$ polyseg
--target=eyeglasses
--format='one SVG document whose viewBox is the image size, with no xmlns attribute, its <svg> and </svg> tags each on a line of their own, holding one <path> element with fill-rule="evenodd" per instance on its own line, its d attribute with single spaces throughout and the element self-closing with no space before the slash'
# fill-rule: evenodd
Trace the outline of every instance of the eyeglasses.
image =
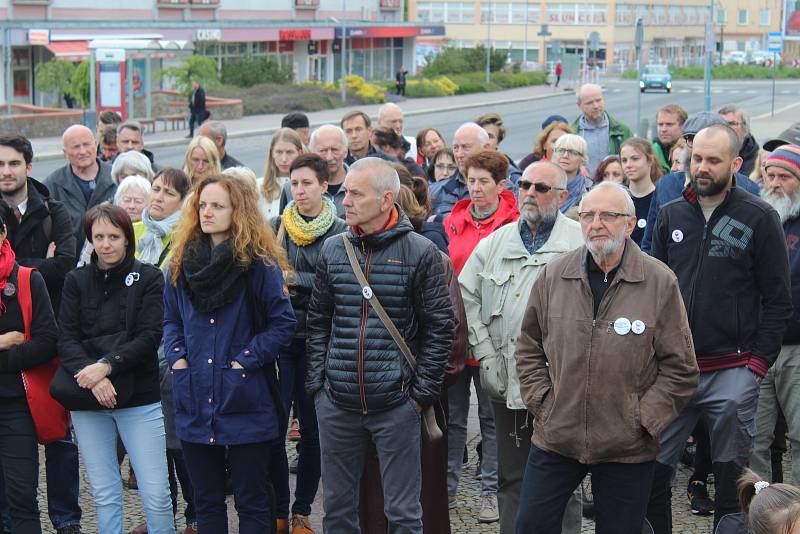
<svg viewBox="0 0 800 534">
<path fill-rule="evenodd" d="M 454 172 L 457 168 L 455 164 L 451 164 L 451 165 L 441 163 L 437 163 L 434 167 L 438 170 L 443 171 L 452 171 Z"/>
<path fill-rule="evenodd" d="M 566 189 L 560 188 L 552 187 L 542 183 L 533 183 L 529 181 L 525 180 L 520 180 L 518 183 L 519 188 L 524 191 L 528 191 L 532 186 L 536 192 L 540 193 L 545 194 L 553 190 L 562 191 Z"/>
<path fill-rule="evenodd" d="M 602 211 L 604 212 L 597 212 L 590 211 L 586 212 L 579 212 L 578 215 L 580 222 L 584 224 L 592 224 L 597 216 L 602 223 L 610 223 L 614 222 L 621 217 L 630 217 L 630 215 L 625 213 Z"/>
<path fill-rule="evenodd" d="M 731 128 L 735 128 L 741 126 L 745 125 L 744 124 L 743 122 L 735 121 L 728 121 L 727 123 Z"/>
<path fill-rule="evenodd" d="M 566 148 L 561 147 L 554 150 L 555 153 L 558 154 L 566 155 L 574 157 L 583 157 L 583 154 L 580 152 L 572 149 Z"/>
<path fill-rule="evenodd" d="M 684 141 L 685 140 L 687 144 L 692 144 L 695 136 L 695 134 L 687 134 L 683 135 L 683 137 Z"/>
</svg>

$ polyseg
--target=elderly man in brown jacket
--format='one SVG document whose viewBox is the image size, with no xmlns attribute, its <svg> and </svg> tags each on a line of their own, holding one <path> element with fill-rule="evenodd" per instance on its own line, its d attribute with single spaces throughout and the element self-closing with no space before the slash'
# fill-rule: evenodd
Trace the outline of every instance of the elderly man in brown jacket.
<svg viewBox="0 0 800 534">
<path fill-rule="evenodd" d="M 563 513 L 570 495 L 588 472 L 592 477 L 597 533 L 641 534 L 661 431 L 677 416 L 696 390 L 699 374 L 684 305 L 675 276 L 665 265 L 643 253 L 629 237 L 636 222 L 634 205 L 626 190 L 617 184 L 602 182 L 582 199 L 579 214 L 585 246 L 554 259 L 543 269 L 531 292 L 517 345 L 516 356 L 522 399 L 535 418 L 531 450 L 525 472 L 516 529 L 517 534 L 559 534 Z"/>
</svg>

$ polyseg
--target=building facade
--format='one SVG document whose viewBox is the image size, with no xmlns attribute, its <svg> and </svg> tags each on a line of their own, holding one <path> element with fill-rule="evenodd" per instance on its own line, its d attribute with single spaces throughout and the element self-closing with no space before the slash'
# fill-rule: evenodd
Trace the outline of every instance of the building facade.
<svg viewBox="0 0 800 534">
<path fill-rule="evenodd" d="M 767 49 L 766 38 L 768 32 L 781 32 L 783 0 L 720 0 L 716 7 L 714 18 L 717 40 L 723 44 L 723 53 L 736 50 L 748 53 Z"/>
<path fill-rule="evenodd" d="M 705 50 L 704 27 L 709 18 L 709 4 L 707 0 L 592 1 L 521 0 L 409 0 L 409 19 L 428 24 L 445 24 L 447 39 L 419 39 L 420 46 L 429 51 L 445 45 L 468 47 L 489 42 L 493 47 L 509 49 L 512 61 L 531 61 L 533 68 L 562 58 L 566 55 L 581 55 L 585 48 L 591 62 L 610 71 L 618 71 L 633 68 L 635 61 L 634 41 L 636 19 L 641 18 L 644 22 L 643 63 L 667 63 L 683 65 L 700 61 Z M 591 32 L 598 32 L 597 50 L 589 52 Z M 550 35 L 539 36 L 544 24 Z"/>
<path fill-rule="evenodd" d="M 413 73 L 416 39 L 420 36 L 444 35 L 444 26 L 404 22 L 404 0 L 214 0 L 152 0 L 148 2 L 99 3 L 94 0 L 0 0 L 0 25 L 4 29 L 2 47 L 5 68 L 0 73 L 0 84 L 12 83 L 13 103 L 48 104 L 36 87 L 34 71 L 37 64 L 56 57 L 78 62 L 89 57 L 89 42 L 95 39 L 139 39 L 164 40 L 190 44 L 186 48 L 215 59 L 220 67 L 227 61 L 246 55 L 274 57 L 281 65 L 291 66 L 297 81 L 313 80 L 331 82 L 339 79 L 342 62 L 342 36 L 345 35 L 345 65 L 348 73 L 357 74 L 369 79 L 391 79 L 402 64 Z M 179 55 L 167 52 L 151 55 L 153 73 L 178 61 Z M 136 73 L 138 83 L 149 83 L 152 88 L 160 88 L 158 79 L 142 79 L 144 68 Z M 135 70 L 142 57 L 132 54 L 134 64 L 128 67 Z M 0 105 L 6 101 L 0 94 Z"/>
</svg>

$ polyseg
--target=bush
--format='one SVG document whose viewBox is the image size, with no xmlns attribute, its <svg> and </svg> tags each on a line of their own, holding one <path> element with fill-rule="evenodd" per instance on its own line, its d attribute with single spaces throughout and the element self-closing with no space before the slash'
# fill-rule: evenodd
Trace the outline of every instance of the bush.
<svg viewBox="0 0 800 534">
<path fill-rule="evenodd" d="M 287 84 L 293 82 L 293 72 L 291 67 L 281 67 L 273 58 L 265 57 L 245 57 L 225 62 L 223 66 L 221 76 L 222 83 L 243 87 L 250 87 L 257 84 L 264 83 Z"/>
<path fill-rule="evenodd" d="M 546 82 L 546 74 L 541 72 L 501 73 L 493 73 L 488 84 L 485 81 L 485 73 L 481 72 L 472 72 L 463 74 L 453 75 L 449 77 L 458 87 L 457 94 L 464 94 L 495 91 L 511 88 L 545 84 Z"/>
<path fill-rule="evenodd" d="M 79 101 L 83 107 L 87 107 L 90 102 L 90 73 L 88 60 L 85 60 L 76 67 L 73 73 L 70 85 L 69 92 L 72 97 Z"/>
<path fill-rule="evenodd" d="M 486 49 L 482 44 L 472 48 L 460 48 L 446 47 L 437 54 L 430 53 L 426 58 L 426 64 L 421 73 L 423 77 L 430 78 L 443 75 L 466 73 L 485 70 L 486 66 Z M 490 53 L 490 71 L 495 72 L 500 71 L 506 63 L 509 51 L 501 49 L 492 49 Z"/>
<path fill-rule="evenodd" d="M 35 77 L 38 88 L 42 91 L 58 95 L 58 103 L 60 106 L 64 93 L 70 93 L 70 89 L 72 78 L 76 68 L 72 62 L 58 59 L 56 59 L 43 63 L 37 64 L 35 70 Z"/>
<path fill-rule="evenodd" d="M 336 108 L 341 106 L 341 97 L 339 85 L 310 83 L 296 84 L 290 86 L 277 84 L 258 84 L 247 88 L 243 88 L 230 85 L 223 85 L 214 90 L 213 96 L 241 99 L 243 103 L 243 115 L 255 115 L 277 113 L 283 114 L 292 111 L 299 111 L 310 112 Z M 348 98 L 347 105 L 352 106 L 361 105 L 366 103 L 352 91 L 348 91 Z"/>
<path fill-rule="evenodd" d="M 350 75 L 345 78 L 348 92 L 355 92 L 358 97 L 365 103 L 381 103 L 385 102 L 385 96 L 383 87 L 378 85 L 366 82 L 362 77 L 355 75 Z"/>
<path fill-rule="evenodd" d="M 216 62 L 209 57 L 198 55 L 193 55 L 186 58 L 181 65 L 164 69 L 158 72 L 158 77 L 171 79 L 176 90 L 188 95 L 191 91 L 191 81 L 197 79 L 204 86 L 206 90 L 219 86 L 219 75 Z"/>
<path fill-rule="evenodd" d="M 407 84 L 406 93 L 406 97 L 429 97 L 450 96 L 457 93 L 458 87 L 453 81 L 446 77 L 442 76 L 434 79 L 410 79 Z"/>
</svg>

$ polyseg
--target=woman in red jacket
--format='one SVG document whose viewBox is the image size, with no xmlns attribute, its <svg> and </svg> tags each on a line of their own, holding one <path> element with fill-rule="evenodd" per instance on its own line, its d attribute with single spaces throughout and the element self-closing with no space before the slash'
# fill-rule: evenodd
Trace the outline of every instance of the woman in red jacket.
<svg viewBox="0 0 800 534">
<path fill-rule="evenodd" d="M 451 213 L 444 221 L 444 226 L 449 238 L 449 253 L 458 275 L 469 256 L 479 241 L 500 227 L 519 218 L 519 211 L 514 194 L 505 188 L 508 169 L 508 160 L 500 153 L 493 150 L 484 150 L 471 155 L 466 162 L 467 174 L 465 178 L 470 198 L 462 200 L 456 203 Z"/>
<path fill-rule="evenodd" d="M 470 198 L 458 202 L 443 223 L 449 238 L 449 252 L 457 274 L 461 271 L 469 256 L 480 240 L 499 228 L 518 219 L 520 214 L 514 194 L 505 188 L 509 160 L 501 153 L 491 150 L 484 150 L 471 155 L 464 164 L 467 170 L 465 178 Z M 481 475 L 482 497 L 478 520 L 482 523 L 491 523 L 499 520 L 496 495 L 498 482 L 494 418 L 490 400 L 481 387 L 478 362 L 467 357 L 465 370 L 459 374 L 454 384 L 448 388 L 448 496 L 450 509 L 457 506 L 456 494 L 462 467 L 462 457 L 467 435 L 467 419 L 470 403 L 470 382 L 474 381 L 478 399 L 478 407 L 482 444 L 482 456 L 479 467 Z"/>
</svg>

